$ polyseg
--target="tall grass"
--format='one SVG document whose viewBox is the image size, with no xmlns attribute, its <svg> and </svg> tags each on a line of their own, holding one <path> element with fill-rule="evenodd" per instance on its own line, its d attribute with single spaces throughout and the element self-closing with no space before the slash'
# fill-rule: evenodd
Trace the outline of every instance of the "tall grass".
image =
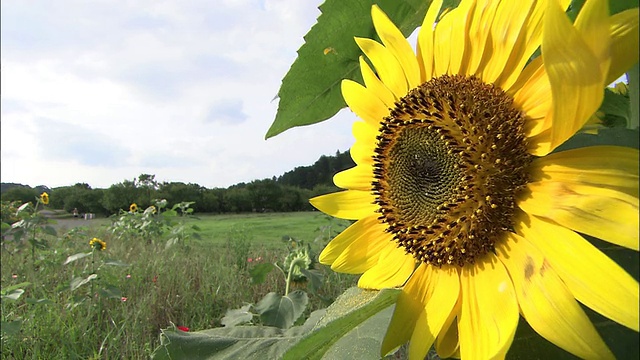
<svg viewBox="0 0 640 360">
<path fill-rule="evenodd" d="M 246 302 L 256 303 L 270 291 L 284 293 L 285 283 L 280 272 L 272 271 L 261 285 L 252 285 L 249 270 L 259 262 L 281 261 L 287 252 L 283 245 L 280 249 L 273 243 L 261 243 L 248 231 L 229 231 L 224 242 L 201 240 L 165 248 L 164 243 L 149 244 L 143 241 L 130 241 L 109 236 L 104 227 L 75 230 L 50 240 L 50 249 L 37 251 L 36 261 L 32 263 L 29 249 L 10 241 L 2 243 L 1 284 L 3 289 L 24 282 L 31 282 L 18 300 L 2 299 L 2 321 L 22 320 L 22 326 L 17 334 L 2 334 L 2 359 L 136 359 L 147 358 L 159 342 L 159 330 L 173 324 L 187 327 L 192 331 L 221 326 L 220 320 L 228 309 L 239 308 Z M 334 298 L 356 282 L 355 277 L 336 274 L 324 267 L 320 267 L 325 274 L 325 284 L 319 293 L 322 297 Z M 68 255 L 91 251 L 88 242 L 94 236 L 107 242 L 107 250 L 96 252 L 94 265 L 91 255 L 63 266 Z M 86 277 L 98 266 L 98 278 L 72 292 L 69 284 L 74 277 Z M 110 283 L 121 292 L 111 298 L 98 295 L 98 289 Z M 318 297 L 311 295 L 308 311 L 327 306 Z M 118 260 L 129 266 L 104 265 L 104 260 Z M 250 246 L 236 247 L 239 242 L 250 242 Z M 246 262 L 245 256 L 250 257 L 252 262 Z"/>
</svg>

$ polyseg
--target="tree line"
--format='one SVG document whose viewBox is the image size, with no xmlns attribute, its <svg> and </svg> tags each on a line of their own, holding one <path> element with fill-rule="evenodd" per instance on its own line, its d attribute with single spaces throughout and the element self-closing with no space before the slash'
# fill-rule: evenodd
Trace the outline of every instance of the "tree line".
<svg viewBox="0 0 640 360">
<path fill-rule="evenodd" d="M 335 156 L 321 156 L 313 165 L 298 167 L 280 176 L 233 185 L 227 188 L 207 188 L 194 183 L 172 182 L 158 182 L 153 174 L 141 174 L 136 178 L 115 184 L 106 189 L 92 188 L 89 184 L 80 183 L 70 186 L 51 188 L 42 185 L 34 188 L 25 185 L 2 183 L 1 201 L 17 201 L 26 202 L 31 201 L 45 190 L 50 196 L 50 207 L 70 212 L 76 209 L 81 213 L 93 213 L 107 216 L 129 208 L 131 203 L 135 203 L 142 209 L 154 204 L 156 200 L 166 199 L 169 205 L 185 201 L 194 202 L 192 206 L 196 212 L 207 213 L 276 212 L 305 211 L 313 209 L 308 201 L 311 197 L 336 191 L 332 178 L 335 173 L 355 165 L 347 151 L 342 153 L 338 151 Z"/>
</svg>

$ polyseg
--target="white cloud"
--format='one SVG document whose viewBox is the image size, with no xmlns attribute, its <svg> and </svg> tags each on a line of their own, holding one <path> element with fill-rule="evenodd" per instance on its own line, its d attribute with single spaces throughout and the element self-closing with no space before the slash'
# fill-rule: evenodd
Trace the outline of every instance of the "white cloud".
<svg viewBox="0 0 640 360">
<path fill-rule="evenodd" d="M 53 187 L 85 182 L 94 187 L 104 187 L 146 173 L 155 174 L 158 181 L 179 181 L 197 183 L 206 187 L 225 186 L 280 174 L 297 166 L 310 164 L 321 155 L 347 149 L 353 142 L 350 129 L 353 116 L 346 110 L 332 120 L 314 126 L 293 129 L 265 142 L 264 136 L 275 116 L 278 101 L 272 101 L 307 32 L 319 14 L 316 4 L 304 1 L 288 0 L 259 1 L 255 0 L 197 1 L 182 2 L 177 0 L 124 2 L 67 0 L 54 2 L 2 2 L 0 11 L 2 31 L 1 48 L 2 74 L 1 78 L 2 120 L 1 176 L 3 182 L 19 182 L 31 185 L 45 184 Z"/>
</svg>

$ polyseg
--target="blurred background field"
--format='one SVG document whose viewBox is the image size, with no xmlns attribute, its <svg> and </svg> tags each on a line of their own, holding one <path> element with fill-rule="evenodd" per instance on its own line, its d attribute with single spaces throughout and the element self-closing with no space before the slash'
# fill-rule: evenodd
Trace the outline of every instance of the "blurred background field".
<svg viewBox="0 0 640 360">
<path fill-rule="evenodd" d="M 193 331 L 222 326 L 221 321 L 227 310 L 239 308 L 247 303 L 256 303 L 269 292 L 283 293 L 286 285 L 281 271 L 269 271 L 261 284 L 254 283 L 252 270 L 266 263 L 282 262 L 294 244 L 308 244 L 316 260 L 319 252 L 328 241 L 348 225 L 348 221 L 332 219 L 318 212 L 272 213 L 254 213 L 233 215 L 213 215 L 199 214 L 195 217 L 176 217 L 173 226 L 152 240 L 130 235 L 118 236 L 111 226 L 113 218 L 82 220 L 50 212 L 50 225 L 56 229 L 56 236 L 37 232 L 43 243 L 34 248 L 25 235 L 18 243 L 10 237 L 3 238 L 1 260 L 2 312 L 2 359 L 131 359 L 148 358 L 159 342 L 160 329 L 174 325 Z M 358 280 L 355 276 L 335 273 L 324 265 L 312 264 L 322 276 L 322 286 L 314 293 L 310 293 L 306 314 L 323 307 Z M 89 242 L 94 237 L 107 243 L 104 251 L 92 251 Z M 172 229 L 190 229 L 182 238 L 167 245 L 173 233 Z M 309 285 L 305 281 L 291 285 L 293 289 L 305 289 Z M 78 254 L 77 258 L 65 264 L 69 257 Z M 196 224 L 198 231 L 191 229 Z"/>
</svg>

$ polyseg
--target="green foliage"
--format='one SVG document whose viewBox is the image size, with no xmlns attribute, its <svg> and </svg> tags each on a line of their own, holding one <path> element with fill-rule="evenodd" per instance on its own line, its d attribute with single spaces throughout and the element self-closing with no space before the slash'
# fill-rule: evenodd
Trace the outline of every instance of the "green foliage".
<svg viewBox="0 0 640 360">
<path fill-rule="evenodd" d="M 280 271 L 267 273 L 262 284 L 253 284 L 249 271 L 239 271 L 234 260 L 225 250 L 225 238 L 210 234 L 197 241 L 191 241 L 189 246 L 174 246 L 166 249 L 164 241 L 151 245 L 124 237 L 120 240 L 106 231 L 107 219 L 98 219 L 90 226 L 62 231 L 59 239 L 51 238 L 48 249 L 39 249 L 38 270 L 32 267 L 29 260 L 30 253 L 11 241 L 7 241 L 2 248 L 1 278 L 3 295 L 11 295 L 17 288 L 25 291 L 15 300 L 2 298 L 2 358 L 35 359 L 105 358 L 134 359 L 148 358 L 159 343 L 158 329 L 165 328 L 172 323 L 196 330 L 222 326 L 221 320 L 228 309 L 240 308 L 248 301 L 256 303 L 270 292 L 283 293 L 285 285 Z M 289 214 L 256 214 L 174 218 L 204 229 L 217 228 L 223 235 L 237 224 L 246 223 L 245 232 L 251 243 L 249 270 L 261 264 L 268 264 L 287 255 L 280 242 L 281 232 L 274 241 L 262 236 L 262 229 L 274 230 L 257 224 L 255 229 L 250 220 L 256 215 L 266 224 L 281 226 L 306 220 L 291 228 L 293 234 L 312 234 L 322 218 L 313 213 L 293 213 Z M 326 298 L 335 297 L 356 281 L 354 276 L 338 275 L 324 267 L 319 269 L 327 280 L 319 291 Z M 95 253 L 95 271 L 92 270 L 92 254 L 62 264 L 73 254 L 91 254 L 88 240 L 94 237 L 102 238 L 107 244 L 107 250 Z M 325 305 L 317 296 L 309 296 L 307 307 L 299 321 L 307 317 L 309 313 Z M 84 281 L 94 273 L 98 276 L 70 291 L 71 280 Z M 288 334 L 301 334 L 300 327 L 294 326 L 287 330 L 276 330 Z M 257 323 L 261 322 L 259 315 L 251 313 Z M 60 329 L 64 329 L 65 338 L 60 338 Z M 58 229 L 64 225 L 52 224 Z"/>
<path fill-rule="evenodd" d="M 199 228 L 195 225 L 187 225 L 184 220 L 176 221 L 178 217 L 190 215 L 194 212 L 190 207 L 194 202 L 181 202 L 176 204 L 170 209 L 164 210 L 168 202 L 164 199 L 160 200 L 156 200 L 154 205 L 148 207 L 143 211 L 128 211 L 120 210 L 119 216 L 113 216 L 113 221 L 109 229 L 117 238 L 127 238 L 131 239 L 142 240 L 149 244 L 158 242 L 164 238 L 167 233 L 169 235 L 165 246 L 169 247 L 176 244 L 186 245 L 187 241 L 192 237 L 198 237 Z"/>
<path fill-rule="evenodd" d="M 298 56 L 283 80 L 278 95 L 280 99 L 276 118 L 266 134 L 267 138 L 274 136 L 292 127 L 313 124 L 330 118 L 346 105 L 340 91 L 340 83 L 344 78 L 362 82 L 358 61 L 361 52 L 353 39 L 354 36 L 372 38 L 375 34 L 370 14 L 372 2 L 368 0 L 349 1 L 327 0 L 319 8 L 322 13 L 305 37 L 305 43 L 298 51 Z M 421 23 L 430 2 L 419 0 L 384 0 L 376 2 L 407 37 Z"/>
</svg>

